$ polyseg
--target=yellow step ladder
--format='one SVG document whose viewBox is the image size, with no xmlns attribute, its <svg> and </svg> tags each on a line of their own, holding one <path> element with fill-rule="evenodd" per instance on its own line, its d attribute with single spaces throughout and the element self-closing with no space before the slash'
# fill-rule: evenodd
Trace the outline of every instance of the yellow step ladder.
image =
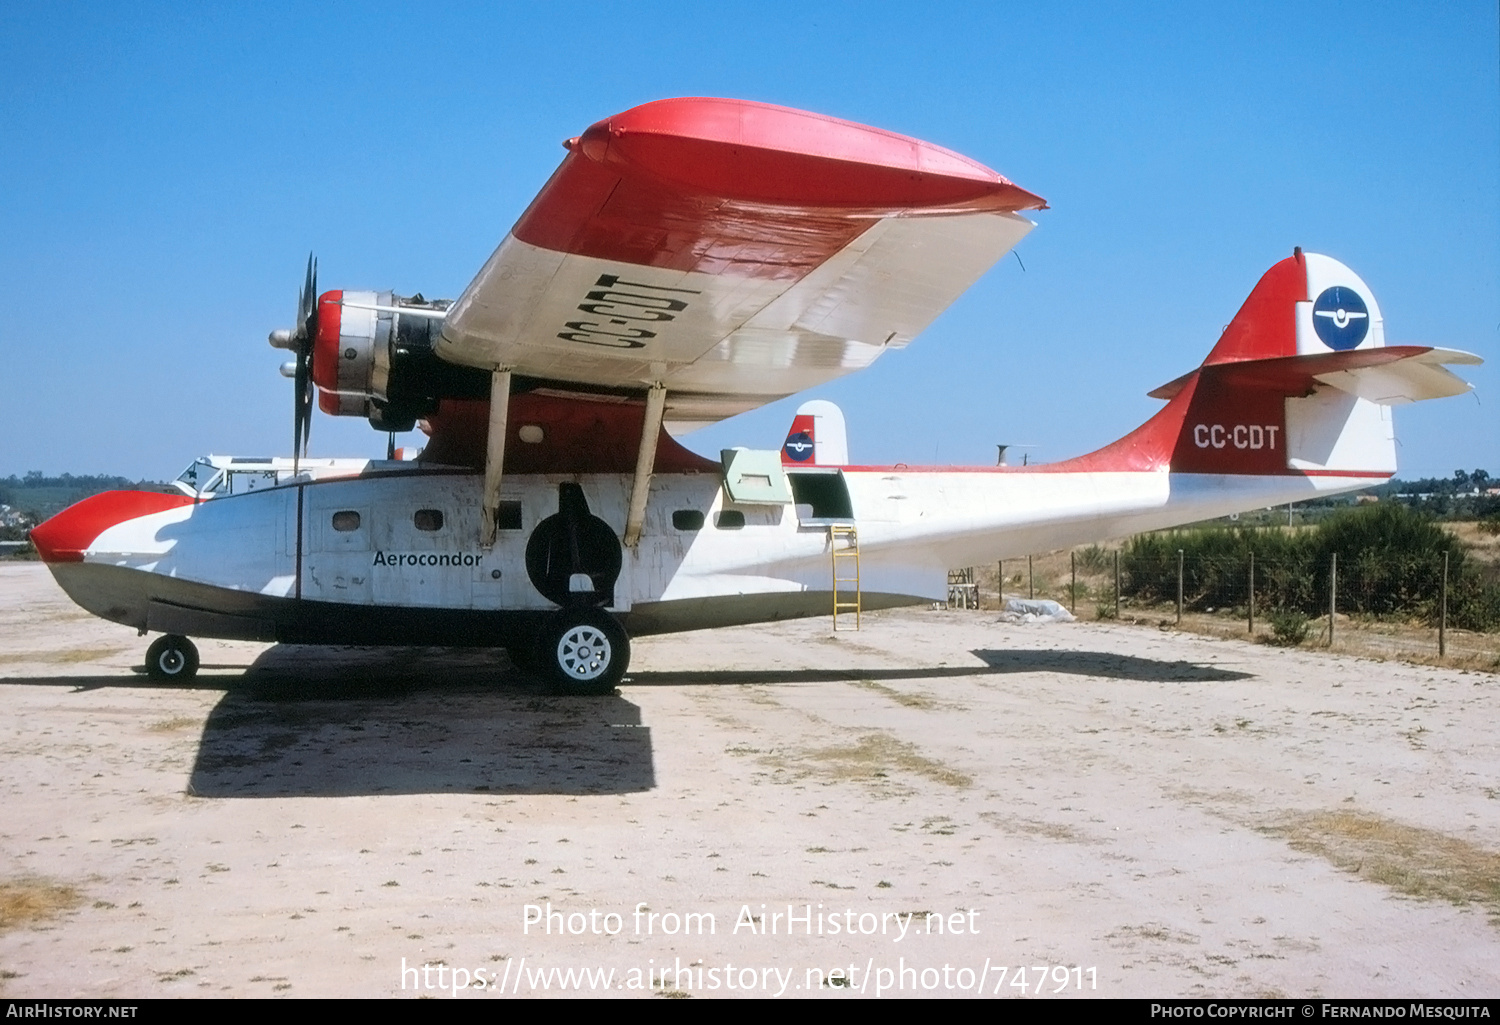
<svg viewBox="0 0 1500 1025">
<path fill-rule="evenodd" d="M 830 525 L 830 540 L 833 593 L 833 628 L 836 633 L 840 630 L 840 614 L 854 613 L 854 630 L 860 630 L 861 601 L 859 548 L 856 527 L 851 523 Z"/>
</svg>

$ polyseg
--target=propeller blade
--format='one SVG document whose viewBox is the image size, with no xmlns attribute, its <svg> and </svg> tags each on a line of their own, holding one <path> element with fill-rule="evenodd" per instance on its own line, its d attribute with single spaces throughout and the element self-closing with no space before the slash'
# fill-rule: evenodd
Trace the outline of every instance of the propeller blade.
<svg viewBox="0 0 1500 1025">
<path fill-rule="evenodd" d="M 304 284 L 299 294 L 298 322 L 299 326 L 305 323 L 316 300 L 315 287 L 315 263 L 314 256 L 310 252 L 308 260 Z"/>
<path fill-rule="evenodd" d="M 294 443 L 293 447 L 294 475 L 300 471 L 300 459 L 306 456 L 310 430 L 314 391 L 312 372 L 318 321 L 318 303 L 316 273 L 317 265 L 315 257 L 310 252 L 303 284 L 299 290 L 297 326 L 289 347 L 296 356 L 292 374 L 294 381 Z"/>
<path fill-rule="evenodd" d="M 310 413 L 309 404 L 307 400 L 310 386 L 310 378 L 308 361 L 303 354 L 299 352 L 294 373 L 294 436 L 293 440 L 294 474 L 300 470 L 300 459 L 305 452 L 308 426 L 307 422 Z"/>
<path fill-rule="evenodd" d="M 319 319 L 319 302 L 317 288 L 317 261 L 310 256 L 310 261 L 307 282 L 307 291 L 308 297 L 305 317 L 307 345 L 310 360 L 316 338 Z"/>
</svg>

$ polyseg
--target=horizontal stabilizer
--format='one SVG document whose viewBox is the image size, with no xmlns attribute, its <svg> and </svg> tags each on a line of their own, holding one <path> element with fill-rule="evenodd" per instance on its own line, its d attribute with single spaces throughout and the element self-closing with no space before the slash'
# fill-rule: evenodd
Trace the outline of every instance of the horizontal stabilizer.
<svg viewBox="0 0 1500 1025">
<path fill-rule="evenodd" d="M 1474 387 L 1445 368 L 1444 364 L 1476 365 L 1482 362 L 1481 358 L 1473 354 L 1457 350 L 1432 348 L 1387 364 L 1335 370 L 1317 374 L 1317 380 L 1346 392 L 1382 405 L 1391 405 L 1464 394 Z"/>
<path fill-rule="evenodd" d="M 1214 368 L 1218 374 L 1236 386 L 1275 390 L 1289 396 L 1308 395 L 1321 383 L 1379 404 L 1391 405 L 1464 394 L 1473 387 L 1446 369 L 1443 364 L 1478 365 L 1483 359 L 1467 352 L 1423 346 L 1402 345 L 1243 361 Z M 1177 395 L 1199 371 L 1195 370 L 1149 393 L 1151 397 L 1169 400 Z"/>
</svg>

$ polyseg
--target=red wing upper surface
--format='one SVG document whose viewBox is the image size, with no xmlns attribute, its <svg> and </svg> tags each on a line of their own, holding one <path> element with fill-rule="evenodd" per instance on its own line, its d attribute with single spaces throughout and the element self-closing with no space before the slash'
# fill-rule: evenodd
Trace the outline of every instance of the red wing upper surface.
<svg viewBox="0 0 1500 1025">
<path fill-rule="evenodd" d="M 546 381 L 634 391 L 659 382 L 668 388 L 667 419 L 684 426 L 715 421 L 867 366 L 885 350 L 907 344 L 1033 226 L 1018 211 L 1044 208 L 1044 201 L 974 161 L 931 144 L 829 117 L 746 101 L 695 98 L 654 101 L 598 123 L 573 140 L 560 167 L 455 304 L 445 323 L 438 351 L 446 360 L 479 367 L 504 367 Z"/>
</svg>

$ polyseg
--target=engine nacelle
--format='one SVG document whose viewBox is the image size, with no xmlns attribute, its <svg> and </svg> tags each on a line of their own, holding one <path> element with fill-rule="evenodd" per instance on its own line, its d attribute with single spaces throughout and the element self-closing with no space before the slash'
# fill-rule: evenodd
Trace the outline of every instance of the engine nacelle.
<svg viewBox="0 0 1500 1025">
<path fill-rule="evenodd" d="M 478 398 L 488 396 L 489 375 L 481 370 L 445 363 L 433 351 L 443 323 L 439 315 L 451 301 L 398 296 L 391 292 L 333 290 L 319 296 L 318 323 L 312 362 L 312 377 L 319 390 L 319 408 L 332 415 L 366 416 L 377 430 L 409 431 L 417 419 L 434 411 L 442 398 Z"/>
</svg>

